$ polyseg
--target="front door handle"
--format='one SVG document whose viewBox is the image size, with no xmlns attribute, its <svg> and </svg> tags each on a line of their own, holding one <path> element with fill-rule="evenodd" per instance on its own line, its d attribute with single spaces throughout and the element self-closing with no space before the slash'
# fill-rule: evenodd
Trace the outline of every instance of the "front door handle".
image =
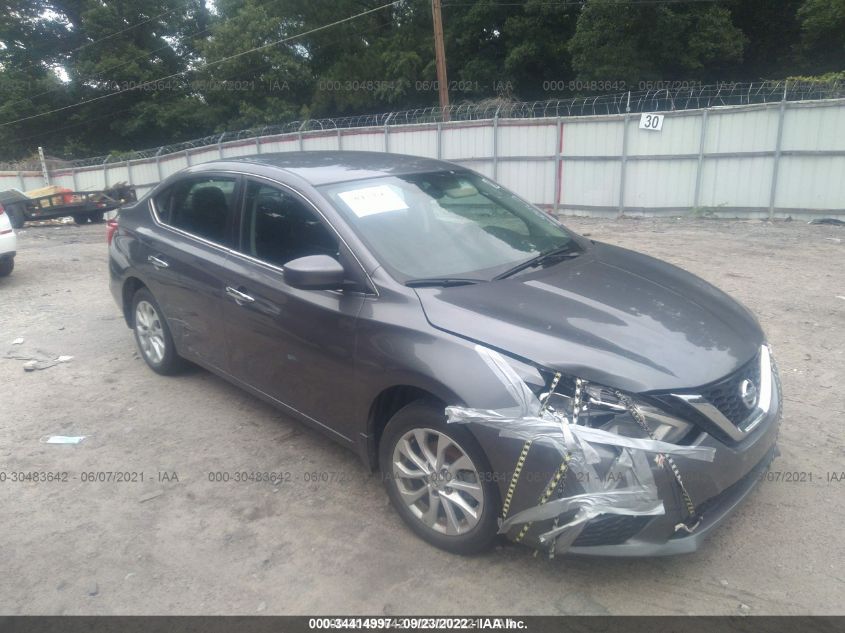
<svg viewBox="0 0 845 633">
<path fill-rule="evenodd" d="M 169 267 L 169 263 L 155 256 L 151 255 L 148 258 L 148 262 L 158 269 L 166 268 Z"/>
<path fill-rule="evenodd" d="M 236 303 L 240 306 L 245 304 L 252 303 L 256 300 L 253 297 L 238 290 L 234 288 L 227 286 L 225 290 L 228 295 L 235 300 Z"/>
</svg>

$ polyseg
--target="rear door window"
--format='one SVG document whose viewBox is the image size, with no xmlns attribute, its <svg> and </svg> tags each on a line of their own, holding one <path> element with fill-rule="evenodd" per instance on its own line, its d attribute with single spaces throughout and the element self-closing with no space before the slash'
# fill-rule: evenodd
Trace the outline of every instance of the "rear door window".
<svg viewBox="0 0 845 633">
<path fill-rule="evenodd" d="M 163 223 L 209 241 L 226 246 L 232 246 L 230 231 L 236 203 L 237 179 L 212 176 L 201 178 L 191 178 L 179 181 L 157 196 L 155 202 L 158 219 Z"/>
</svg>

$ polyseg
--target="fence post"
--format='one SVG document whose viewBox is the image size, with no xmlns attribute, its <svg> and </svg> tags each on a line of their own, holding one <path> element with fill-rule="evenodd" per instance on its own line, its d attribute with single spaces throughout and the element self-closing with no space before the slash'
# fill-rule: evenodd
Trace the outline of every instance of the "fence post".
<svg viewBox="0 0 845 633">
<path fill-rule="evenodd" d="M 620 170 L 620 183 L 619 190 L 618 213 L 618 217 L 621 218 L 624 214 L 624 208 L 625 184 L 628 144 L 628 130 L 630 117 L 630 113 L 626 113 L 624 116 L 623 129 L 623 140 Z"/>
<path fill-rule="evenodd" d="M 782 99 L 779 108 L 779 113 L 777 133 L 775 151 L 773 161 L 773 166 L 771 186 L 768 215 L 769 219 L 773 221 L 776 200 L 779 171 L 779 166 L 782 150 L 782 141 L 787 100 L 788 80 L 784 82 L 784 90 Z"/>
<path fill-rule="evenodd" d="M 160 155 L 164 147 L 161 146 L 155 155 L 155 160 L 158 182 L 162 181 L 162 175 L 160 163 Z"/>
<path fill-rule="evenodd" d="M 442 122 L 437 122 L 437 144 L 436 142 L 437 147 L 436 152 L 437 150 L 437 159 L 442 159 Z"/>
<path fill-rule="evenodd" d="M 50 176 L 44 152 L 43 147 L 39 146 L 38 148 L 38 152 L 41 165 L 44 182 L 44 186 L 50 186 Z"/>
<path fill-rule="evenodd" d="M 223 132 L 218 139 L 217 143 L 218 151 L 218 155 L 219 159 L 223 159 L 224 157 L 223 151 L 222 142 L 227 132 Z"/>
<path fill-rule="evenodd" d="M 256 147 L 256 154 L 261 154 L 261 143 L 260 139 L 264 136 L 267 126 L 263 126 L 259 131 L 255 139 Z"/>
<path fill-rule="evenodd" d="M 20 191 L 25 191 L 25 186 L 21 170 L 17 172 L 17 177 Z"/>
<path fill-rule="evenodd" d="M 337 149 L 338 151 L 342 151 L 342 145 L 341 130 L 340 128 L 336 128 L 337 132 Z"/>
<path fill-rule="evenodd" d="M 78 191 L 77 173 L 76 168 L 72 168 L 71 171 L 72 180 L 73 188 L 74 191 Z"/>
<path fill-rule="evenodd" d="M 128 183 L 131 187 L 134 184 L 133 181 L 131 170 L 131 162 L 128 158 L 126 163 L 127 173 Z"/>
<path fill-rule="evenodd" d="M 186 164 L 189 168 L 191 165 L 190 154 L 188 149 L 186 149 L 184 153 L 185 155 L 186 160 Z"/>
<path fill-rule="evenodd" d="M 697 167 L 694 194 L 693 209 L 698 209 L 700 204 L 700 199 L 703 164 L 704 152 L 706 140 L 706 132 L 708 117 L 708 109 L 704 108 L 702 112 L 701 128 Z"/>
<path fill-rule="evenodd" d="M 494 181 L 498 180 L 498 119 L 499 111 L 501 106 L 499 106 L 494 114 L 493 123 L 493 164 L 492 168 Z"/>
<path fill-rule="evenodd" d="M 393 115 L 392 111 L 385 120 L 384 125 L 383 131 L 384 137 L 384 151 L 389 153 L 389 131 L 388 124 Z"/>
<path fill-rule="evenodd" d="M 561 166 L 562 156 L 561 152 L 562 136 L 562 120 L 558 116 L 556 124 L 556 134 L 555 143 L 556 147 L 555 152 L 555 188 L 553 209 L 555 214 L 556 215 L 559 210 L 559 206 L 561 195 L 562 186 L 561 175 Z"/>
<path fill-rule="evenodd" d="M 110 158 L 111 154 L 108 154 L 102 164 L 104 184 L 104 189 L 108 189 L 109 185 L 108 178 L 108 170 L 107 165 Z"/>
</svg>

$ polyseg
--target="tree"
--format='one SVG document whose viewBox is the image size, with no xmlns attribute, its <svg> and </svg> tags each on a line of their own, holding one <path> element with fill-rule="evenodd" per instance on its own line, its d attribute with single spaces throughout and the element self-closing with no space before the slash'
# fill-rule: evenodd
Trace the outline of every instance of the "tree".
<svg viewBox="0 0 845 633">
<path fill-rule="evenodd" d="M 196 46 L 193 38 L 205 20 L 205 7 L 199 0 L 151 0 L 56 0 L 51 2 L 23 3 L 31 11 L 9 12 L 4 17 L 4 32 L 0 37 L 12 57 L 5 68 L 8 72 L 27 67 L 24 54 L 34 42 L 36 47 L 29 60 L 30 68 L 39 69 L 39 80 L 46 89 L 33 85 L 21 95 L 23 100 L 4 101 L 7 110 L 14 108 L 13 119 L 24 113 L 35 114 L 82 102 L 79 106 L 35 119 L 17 129 L 38 128 L 39 138 L 26 137 L 19 151 L 28 152 L 36 145 L 42 144 L 58 154 L 63 148 L 86 153 L 154 146 L 208 127 L 197 99 L 181 76 L 195 57 Z M 159 84 L 149 82 L 170 74 L 175 77 Z"/>
<path fill-rule="evenodd" d="M 800 52 L 807 72 L 811 74 L 821 74 L 829 72 L 845 70 L 845 0 L 805 0 L 798 11 L 797 17 L 801 25 L 801 37 Z"/>
<path fill-rule="evenodd" d="M 310 71 L 301 44 L 296 41 L 284 44 L 273 43 L 301 32 L 301 23 L 297 16 L 291 14 L 285 2 L 259 2 L 255 0 L 240 2 L 225 1 L 218 4 L 219 15 L 213 18 L 209 37 L 200 46 L 201 55 L 209 66 L 195 75 L 197 89 L 216 124 L 217 131 L 239 129 L 291 120 L 299 116 L 301 107 L 309 101 Z M 244 55 L 239 54 L 260 46 L 261 50 Z M 217 62 L 234 56 L 231 60 L 221 63 Z"/>
<path fill-rule="evenodd" d="M 151 147 L 221 132 L 281 123 L 308 117 L 332 117 L 433 106 L 438 102 L 430 0 L 407 0 L 383 9 L 384 0 L 217 0 L 207 4 L 205 0 L 7 0 L 0 14 L 0 146 L 6 159 L 28 154 L 41 144 L 51 153 L 80 156 Z M 443 4 L 444 32 L 452 103 L 500 97 L 531 100 L 639 88 L 639 81 L 745 81 L 827 73 L 845 70 L 845 0 L 716 0 L 705 2 L 658 2 L 650 0 L 522 0 L 449 0 Z M 602 83 L 581 88 L 575 79 Z"/>
<path fill-rule="evenodd" d="M 42 19 L 42 8 L 31 2 L 15 0 L 8 2 L 0 14 L 0 143 L 7 158 L 17 158 L 26 155 L 44 139 L 40 136 L 45 126 L 60 127 L 65 119 L 58 114 L 39 119 L 30 119 L 11 125 L 3 124 L 35 115 L 68 104 L 69 98 L 64 91 L 64 86 L 53 69 L 61 56 L 63 30 L 58 24 Z M 43 93 L 48 96 L 40 101 L 31 97 Z"/>
<path fill-rule="evenodd" d="M 725 69 L 725 80 L 749 81 L 764 78 L 782 78 L 785 69 L 796 67 L 795 49 L 800 39 L 800 26 L 796 13 L 803 0 L 778 0 L 777 4 L 769 0 L 734 0 L 727 5 L 730 9 L 733 23 L 741 30 L 746 38 L 742 63 L 733 64 Z"/>
<path fill-rule="evenodd" d="M 674 4 L 640 3 L 633 0 L 610 2 L 603 0 L 586 0 L 578 19 L 575 33 L 569 43 L 574 65 L 580 79 L 606 81 L 624 80 L 632 86 L 643 80 L 691 80 L 718 81 L 732 64 L 741 62 L 745 41 L 744 35 L 732 22 L 730 10 L 723 6 L 707 3 Z"/>
</svg>

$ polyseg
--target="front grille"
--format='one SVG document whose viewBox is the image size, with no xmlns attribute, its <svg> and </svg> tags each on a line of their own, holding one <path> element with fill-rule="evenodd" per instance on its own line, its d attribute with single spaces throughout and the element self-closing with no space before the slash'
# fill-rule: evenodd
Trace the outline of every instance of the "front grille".
<svg viewBox="0 0 845 633">
<path fill-rule="evenodd" d="M 573 543 L 573 547 L 580 547 L 621 544 L 641 531 L 652 517 L 646 516 L 602 515 L 589 522 Z"/>
<path fill-rule="evenodd" d="M 700 394 L 709 402 L 715 406 L 724 416 L 734 424 L 738 426 L 747 419 L 752 412 L 742 401 L 740 393 L 740 385 L 745 379 L 750 379 L 758 390 L 760 386 L 760 358 L 759 353 L 741 368 L 723 380 L 701 390 Z"/>
</svg>

